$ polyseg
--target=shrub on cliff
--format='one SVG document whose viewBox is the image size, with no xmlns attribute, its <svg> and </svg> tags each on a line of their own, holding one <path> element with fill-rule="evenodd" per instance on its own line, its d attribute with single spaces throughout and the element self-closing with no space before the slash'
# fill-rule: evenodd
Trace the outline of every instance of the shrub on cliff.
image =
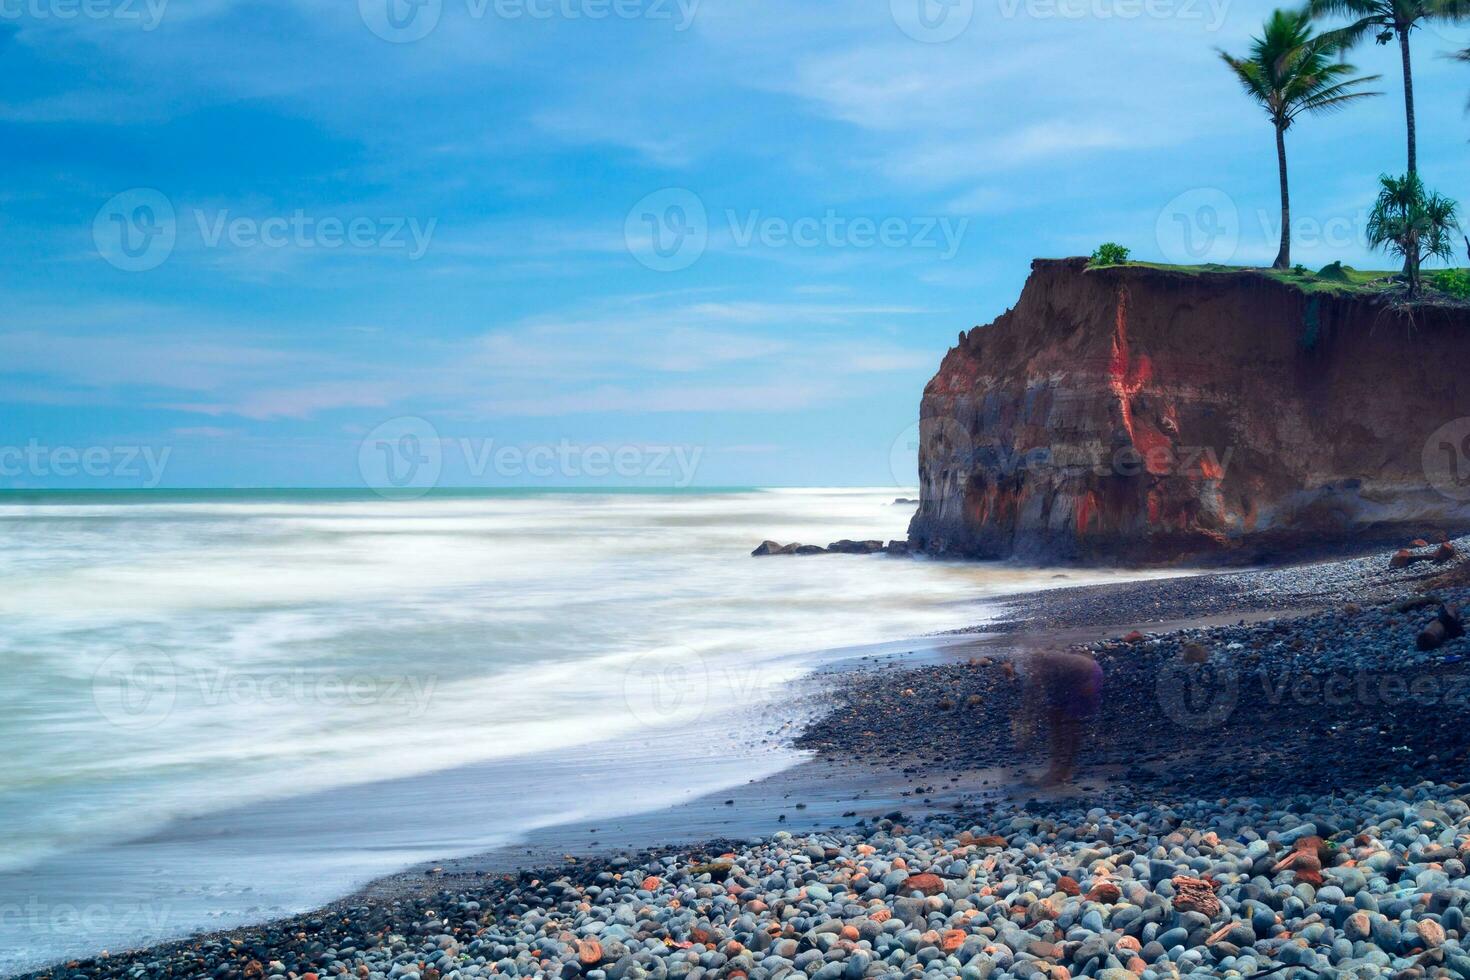
<svg viewBox="0 0 1470 980">
<path fill-rule="evenodd" d="M 1402 177 L 1380 176 L 1380 194 L 1369 216 L 1366 231 L 1371 247 L 1381 247 L 1404 259 L 1410 297 L 1417 294 L 1420 280 L 1420 266 L 1425 259 L 1435 257 L 1448 261 L 1453 255 L 1452 234 L 1458 227 L 1456 202 L 1435 192 L 1427 192 L 1417 174 L 1410 173 Z"/>
<path fill-rule="evenodd" d="M 1102 243 L 1092 254 L 1089 263 L 1089 267 L 1094 267 L 1125 264 L 1129 260 L 1130 250 L 1123 246 L 1113 242 Z"/>
<path fill-rule="evenodd" d="M 1470 270 L 1460 269 L 1447 269 L 1436 273 L 1432 278 L 1431 282 L 1435 288 L 1451 296 L 1461 299 L 1470 299 Z"/>
</svg>

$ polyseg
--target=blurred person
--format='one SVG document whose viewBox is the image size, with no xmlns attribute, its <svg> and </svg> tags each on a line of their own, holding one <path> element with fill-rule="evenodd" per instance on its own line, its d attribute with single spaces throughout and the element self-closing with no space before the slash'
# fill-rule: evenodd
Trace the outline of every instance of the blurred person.
<svg viewBox="0 0 1470 980">
<path fill-rule="evenodd" d="M 1018 749 L 1035 748 L 1041 740 L 1041 730 L 1045 728 L 1050 767 L 1037 780 L 1043 785 L 1056 785 L 1070 781 L 1074 773 L 1076 758 L 1084 732 L 1101 707 L 1103 672 L 1096 660 L 1085 650 L 1038 650 L 1021 660 L 1022 701 L 1013 726 Z"/>
</svg>

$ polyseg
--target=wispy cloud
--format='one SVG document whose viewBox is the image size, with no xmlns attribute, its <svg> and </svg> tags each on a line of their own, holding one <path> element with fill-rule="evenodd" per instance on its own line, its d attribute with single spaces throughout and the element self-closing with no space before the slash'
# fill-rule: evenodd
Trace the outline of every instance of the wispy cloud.
<svg viewBox="0 0 1470 980">
<path fill-rule="evenodd" d="M 1096 4 L 977 3 L 967 28 L 942 45 L 917 42 L 902 31 L 887 0 L 700 0 L 687 31 L 649 19 L 503 18 L 448 1 L 431 35 L 400 45 L 373 35 L 352 0 L 171 0 L 155 31 L 87 19 L 7 18 L 0 31 L 7 71 L 1 99 L 0 396 L 26 424 L 84 441 L 110 415 L 197 449 L 197 473 L 222 472 L 233 446 L 282 480 L 394 414 L 415 414 L 517 438 L 531 432 L 615 441 L 643 433 L 772 451 L 730 455 L 779 484 L 791 462 L 861 480 L 848 436 L 861 424 L 900 431 L 912 422 L 922 385 L 958 329 L 989 320 L 1013 302 L 1032 256 L 1085 253 L 1103 239 L 1124 242 L 1141 258 L 1168 258 L 1155 226 L 1170 199 L 1196 188 L 1218 188 L 1251 226 L 1235 258 L 1261 258 L 1257 215 L 1275 213 L 1276 179 L 1269 128 L 1220 67 L 1213 49 L 1243 45 L 1266 8 L 1216 3 L 1124 5 L 1138 16 L 1100 17 Z M 1401 124 L 1394 96 L 1326 120 L 1307 120 L 1290 134 L 1294 213 L 1326 219 L 1359 209 L 1377 173 L 1402 167 Z M 386 250 L 200 247 L 193 210 L 253 217 L 294 215 L 437 220 L 430 247 L 416 262 Z M 1464 76 L 1435 52 L 1450 42 L 1428 30 L 1416 39 L 1421 169 L 1446 191 L 1470 179 L 1463 143 Z M 143 273 L 109 265 L 93 236 L 103 202 L 131 188 L 156 188 L 173 202 L 184 225 L 167 261 Z M 953 249 L 781 243 L 743 234 L 753 221 L 820 222 L 827 217 L 968 220 Z M 665 187 L 696 192 L 707 211 L 708 239 L 698 261 L 667 273 L 644 266 L 625 238 L 633 205 Z M 1370 46 L 1354 54 L 1363 70 L 1396 74 L 1395 52 Z M 867 478 L 888 474 L 884 444 Z M 1224 22 L 1167 16 L 1187 8 Z M 1368 260 L 1356 247 L 1329 257 Z"/>
</svg>

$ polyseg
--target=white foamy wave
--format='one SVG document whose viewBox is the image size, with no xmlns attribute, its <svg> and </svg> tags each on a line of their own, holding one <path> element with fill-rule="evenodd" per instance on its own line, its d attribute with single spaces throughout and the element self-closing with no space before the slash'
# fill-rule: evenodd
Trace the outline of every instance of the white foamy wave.
<svg viewBox="0 0 1470 980">
<path fill-rule="evenodd" d="M 902 538 L 912 508 L 894 505 L 890 490 L 773 491 L 661 494 L 507 494 L 400 502 L 278 493 L 256 499 L 131 498 L 121 503 L 33 501 L 0 506 L 7 547 L 0 556 L 0 644 L 9 683 L 0 696 L 0 739 L 10 750 L 0 770 L 0 825 L 7 827 L 7 866 L 240 803 L 576 746 L 675 725 L 698 735 L 712 720 L 766 701 L 839 649 L 978 623 L 992 614 L 986 596 L 1081 581 L 1010 568 L 855 556 L 751 560 L 747 552 L 764 537 L 822 543 L 838 538 Z"/>
</svg>

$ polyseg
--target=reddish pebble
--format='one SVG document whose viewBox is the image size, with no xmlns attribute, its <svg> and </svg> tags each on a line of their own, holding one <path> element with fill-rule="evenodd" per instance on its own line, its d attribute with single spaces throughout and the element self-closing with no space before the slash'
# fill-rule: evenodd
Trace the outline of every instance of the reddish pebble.
<svg viewBox="0 0 1470 980">
<path fill-rule="evenodd" d="M 910 876 L 900 886 L 900 894 L 906 895 L 912 892 L 917 891 L 926 896 L 932 896 L 938 894 L 944 890 L 943 881 L 937 876 L 928 872 Z"/>
<path fill-rule="evenodd" d="M 579 962 L 584 966 L 591 966 L 600 963 L 604 956 L 603 949 L 599 941 L 594 938 L 588 937 L 577 940 L 577 953 Z"/>
</svg>

